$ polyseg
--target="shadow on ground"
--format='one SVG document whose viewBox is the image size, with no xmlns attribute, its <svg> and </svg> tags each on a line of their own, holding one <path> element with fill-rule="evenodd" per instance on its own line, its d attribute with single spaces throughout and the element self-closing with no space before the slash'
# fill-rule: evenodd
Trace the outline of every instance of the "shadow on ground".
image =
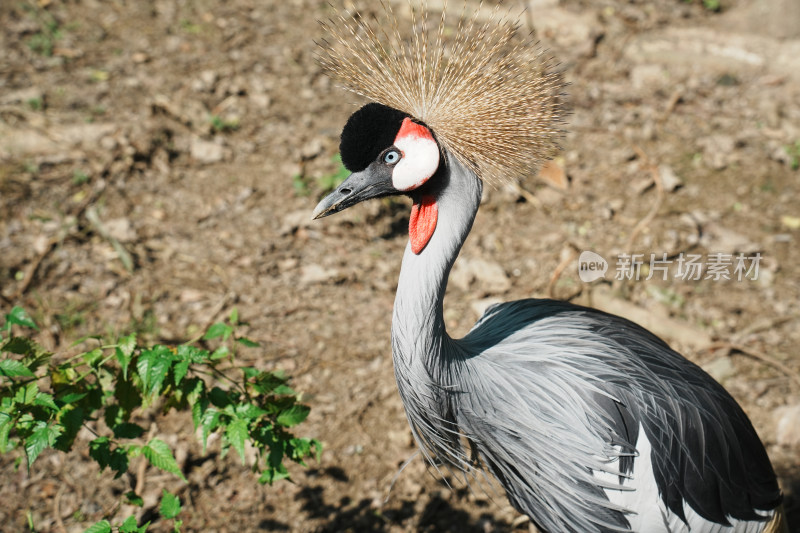
<svg viewBox="0 0 800 533">
<path fill-rule="evenodd" d="M 376 508 L 375 501 L 367 498 L 356 501 L 347 496 L 339 497 L 332 495 L 330 490 L 321 485 L 304 487 L 295 497 L 301 504 L 301 509 L 309 521 L 321 521 L 325 523 L 314 530 L 319 533 L 347 531 L 372 532 L 383 532 L 397 528 L 439 532 L 452 531 L 471 533 L 483 533 L 487 531 L 502 532 L 514 530 L 513 525 L 505 521 L 499 521 L 489 513 L 483 513 L 477 516 L 459 508 L 458 502 L 469 495 L 469 489 L 465 488 L 452 491 L 452 498 L 445 498 L 438 494 L 433 494 L 421 510 L 416 499 L 405 499 L 392 501 L 386 508 Z M 340 482 L 347 482 L 351 480 L 341 468 L 327 468 L 321 474 Z M 261 522 L 263 529 L 276 531 L 288 529 L 284 524 Z M 447 484 L 443 480 L 439 483 L 443 489 L 447 489 Z"/>
</svg>

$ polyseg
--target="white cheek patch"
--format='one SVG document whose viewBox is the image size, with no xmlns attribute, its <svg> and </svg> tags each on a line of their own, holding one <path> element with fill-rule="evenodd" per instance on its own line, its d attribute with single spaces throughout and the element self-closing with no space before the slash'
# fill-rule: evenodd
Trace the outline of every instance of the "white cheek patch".
<svg viewBox="0 0 800 533">
<path fill-rule="evenodd" d="M 392 184 L 397 190 L 404 191 L 412 190 L 422 185 L 436 172 L 440 159 L 439 148 L 428 129 L 422 125 L 412 122 L 409 118 L 405 118 L 396 138 L 394 144 L 403 154 L 402 159 L 395 165 L 392 175 Z"/>
</svg>

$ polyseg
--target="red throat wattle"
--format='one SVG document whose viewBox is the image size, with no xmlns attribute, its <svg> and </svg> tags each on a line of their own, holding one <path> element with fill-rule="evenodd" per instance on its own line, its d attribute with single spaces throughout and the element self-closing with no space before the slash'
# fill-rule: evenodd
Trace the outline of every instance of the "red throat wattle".
<svg viewBox="0 0 800 533">
<path fill-rule="evenodd" d="M 419 201 L 415 201 L 412 207 L 409 223 L 409 234 L 412 252 L 419 254 L 426 246 L 433 234 L 437 224 L 438 214 L 438 208 L 435 197 L 431 195 L 425 195 Z"/>
</svg>

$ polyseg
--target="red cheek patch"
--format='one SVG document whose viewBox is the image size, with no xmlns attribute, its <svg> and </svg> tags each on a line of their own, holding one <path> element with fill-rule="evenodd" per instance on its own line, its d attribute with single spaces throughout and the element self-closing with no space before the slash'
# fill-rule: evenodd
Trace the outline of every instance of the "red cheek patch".
<svg viewBox="0 0 800 533">
<path fill-rule="evenodd" d="M 438 207 L 434 196 L 430 195 L 424 195 L 420 201 L 413 204 L 409 222 L 409 234 L 412 252 L 419 254 L 425 247 L 432 236 L 437 224 L 438 216 Z"/>
</svg>

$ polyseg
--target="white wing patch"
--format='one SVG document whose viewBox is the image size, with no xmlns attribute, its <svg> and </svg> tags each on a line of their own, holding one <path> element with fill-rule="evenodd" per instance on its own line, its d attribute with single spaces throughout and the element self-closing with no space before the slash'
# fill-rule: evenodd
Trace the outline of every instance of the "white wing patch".
<svg viewBox="0 0 800 533">
<path fill-rule="evenodd" d="M 684 501 L 683 508 L 688 523 L 684 523 L 679 517 L 668 509 L 661 498 L 655 480 L 651 459 L 652 447 L 641 424 L 636 447 L 638 454 L 634 461 L 631 479 L 624 479 L 620 489 L 603 488 L 610 502 L 628 510 L 627 518 L 630 524 L 632 532 L 647 533 L 761 533 L 770 522 L 745 521 L 729 518 L 730 526 L 726 526 L 708 520 L 699 515 Z M 607 485 L 619 484 L 619 475 L 608 472 L 593 471 L 593 475 Z M 609 471 L 618 468 L 618 458 L 609 464 Z M 758 512 L 766 517 L 771 517 L 775 512 Z"/>
</svg>

